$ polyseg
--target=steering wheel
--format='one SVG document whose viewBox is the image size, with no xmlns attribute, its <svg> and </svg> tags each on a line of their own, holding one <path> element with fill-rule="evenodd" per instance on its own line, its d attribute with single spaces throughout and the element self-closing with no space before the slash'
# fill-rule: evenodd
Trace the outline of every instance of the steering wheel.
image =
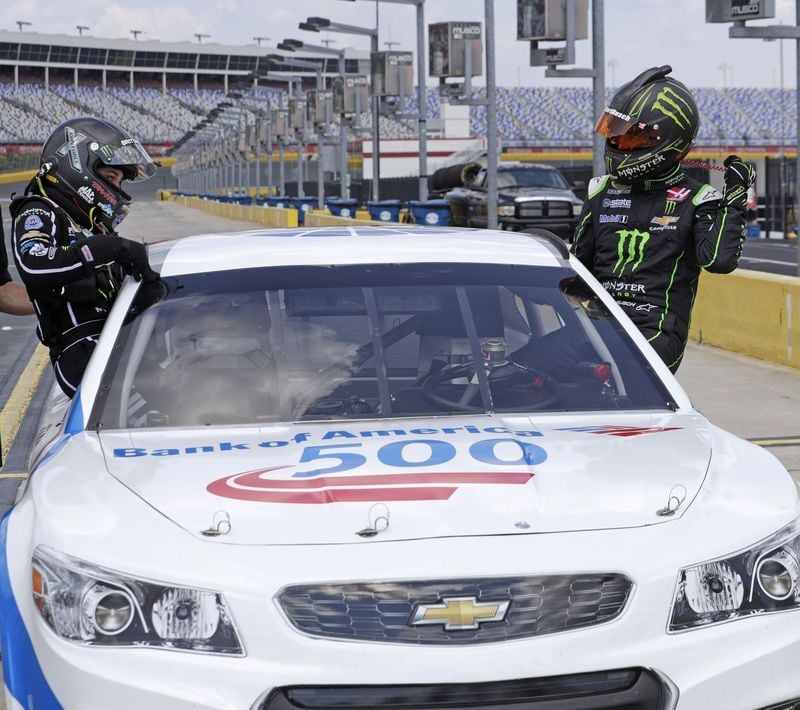
<svg viewBox="0 0 800 710">
<path fill-rule="evenodd" d="M 553 377 L 533 368 L 511 361 L 486 370 L 494 404 L 505 411 L 533 411 L 547 408 L 559 400 L 561 396 L 561 386 Z M 426 376 L 421 385 L 421 393 L 429 403 L 444 410 L 470 412 L 485 411 L 482 401 L 474 362 L 469 362 L 445 367 Z M 454 384 L 453 379 L 468 378 L 469 384 Z M 477 396 L 479 404 L 471 404 Z M 485 367 L 484 362 L 479 365 Z"/>
</svg>

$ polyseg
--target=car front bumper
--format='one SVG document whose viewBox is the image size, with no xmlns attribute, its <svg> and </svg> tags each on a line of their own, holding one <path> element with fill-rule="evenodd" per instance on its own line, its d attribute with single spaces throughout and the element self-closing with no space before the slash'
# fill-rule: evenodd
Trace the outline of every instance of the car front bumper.
<svg viewBox="0 0 800 710">
<path fill-rule="evenodd" d="M 331 709 L 340 693 L 367 686 L 362 698 L 390 688 L 396 707 L 427 688 L 427 700 L 414 707 L 438 709 L 436 698 L 460 686 L 464 704 L 448 704 L 448 710 L 473 708 L 469 684 L 477 691 L 497 692 L 509 681 L 571 676 L 629 669 L 650 675 L 660 690 L 660 700 L 644 709 L 708 710 L 714 708 L 753 710 L 800 697 L 796 660 L 800 651 L 800 612 L 754 616 L 725 624 L 674 634 L 665 633 L 676 575 L 656 559 L 641 561 L 644 551 L 663 538 L 667 530 L 638 530 L 636 549 L 624 543 L 629 530 L 555 536 L 520 536 L 503 539 L 501 546 L 507 559 L 499 560 L 498 575 L 520 567 L 526 558 L 547 569 L 571 551 L 571 561 L 580 569 L 590 569 L 595 548 L 586 544 L 590 536 L 600 547 L 640 561 L 624 571 L 636 584 L 624 612 L 612 621 L 586 628 L 504 642 L 448 646 L 331 640 L 304 635 L 289 623 L 275 599 L 283 581 L 429 579 L 442 576 L 442 561 L 449 559 L 461 573 L 475 574 L 499 548 L 497 539 L 442 539 L 404 543 L 394 551 L 382 545 L 301 547 L 285 551 L 199 543 L 205 563 L 181 553 L 179 537 L 168 559 L 198 573 L 198 585 L 207 586 L 210 578 L 226 580 L 225 595 L 245 645 L 245 657 L 228 657 L 160 649 L 87 647 L 63 640 L 47 627 L 34 607 L 30 589 L 30 519 L 15 527 L 13 513 L 2 525 L 10 528 L 0 583 L 3 595 L 2 656 L 8 710 L 27 708 L 132 709 L 287 710 L 288 688 L 318 689 L 306 706 L 311 710 Z M 592 702 L 582 706 L 575 697 L 547 709 L 604 708 L 597 696 L 583 695 Z M 490 707 L 511 706 L 515 693 Z M 536 710 L 541 704 L 514 705 L 514 710 Z M 151 548 L 145 554 L 156 558 L 159 549 Z"/>
</svg>

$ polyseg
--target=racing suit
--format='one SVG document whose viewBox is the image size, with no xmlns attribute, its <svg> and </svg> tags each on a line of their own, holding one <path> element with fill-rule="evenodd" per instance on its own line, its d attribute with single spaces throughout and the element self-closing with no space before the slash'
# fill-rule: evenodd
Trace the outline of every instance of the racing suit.
<svg viewBox="0 0 800 710">
<path fill-rule="evenodd" d="M 43 196 L 28 196 L 13 200 L 11 207 L 13 222 L 13 252 L 20 276 L 32 301 L 38 321 L 37 336 L 48 347 L 57 380 L 62 390 L 70 397 L 74 395 L 125 273 L 133 273 L 132 264 L 139 264 L 147 258 L 144 245 L 110 234 L 96 234 L 77 225 L 58 204 Z"/>
<path fill-rule="evenodd" d="M 738 265 L 744 233 L 745 211 L 724 205 L 722 194 L 713 187 L 690 178 L 681 173 L 670 185 L 652 183 L 630 186 L 615 182 L 612 176 L 595 177 L 589 184 L 588 197 L 578 222 L 571 250 L 592 273 L 631 318 L 673 373 L 680 364 L 688 337 L 691 313 L 701 268 L 718 273 L 730 273 Z"/>
</svg>

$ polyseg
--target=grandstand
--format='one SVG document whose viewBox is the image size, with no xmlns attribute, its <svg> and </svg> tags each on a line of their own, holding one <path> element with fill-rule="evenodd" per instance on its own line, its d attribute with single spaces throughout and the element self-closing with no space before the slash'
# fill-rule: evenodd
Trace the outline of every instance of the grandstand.
<svg viewBox="0 0 800 710">
<path fill-rule="evenodd" d="M 41 144 L 56 124 L 73 116 L 95 114 L 114 120 L 159 153 L 177 141 L 223 99 L 232 86 L 249 87 L 238 100 L 241 107 L 252 114 L 279 103 L 279 90 L 286 85 L 252 78 L 261 71 L 287 69 L 266 62 L 266 55 L 282 53 L 272 47 L 157 42 L 0 31 L 0 145 L 7 152 Z M 797 103 L 795 90 L 744 88 L 693 88 L 702 116 L 697 145 L 712 148 L 732 145 L 774 148 L 796 144 Z M 498 132 L 504 146 L 541 147 L 590 147 L 594 122 L 591 90 L 584 87 L 498 87 Z M 380 134 L 387 138 L 414 137 L 417 126 L 415 121 L 396 121 L 381 117 Z M 368 53 L 348 49 L 347 72 L 368 73 Z M 473 136 L 485 134 L 485 107 L 471 107 L 470 123 Z M 434 126 L 441 113 L 441 98 L 437 89 L 428 92 L 429 117 Z M 337 60 L 302 52 L 301 57 L 317 61 L 327 76 L 335 74 Z M 403 110 L 410 113 L 416 111 L 416 97 L 408 97 Z M 370 126 L 371 116 L 366 112 L 360 119 L 365 132 Z M 313 74 L 306 72 L 308 89 L 313 86 Z"/>
</svg>

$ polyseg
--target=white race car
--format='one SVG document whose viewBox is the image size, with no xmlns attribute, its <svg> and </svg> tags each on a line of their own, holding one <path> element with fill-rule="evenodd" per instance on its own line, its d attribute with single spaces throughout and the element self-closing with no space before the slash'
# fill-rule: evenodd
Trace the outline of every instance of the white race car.
<svg viewBox="0 0 800 710">
<path fill-rule="evenodd" d="M 74 401 L 52 394 L 32 456 L 28 489 L 0 525 L 4 559 L 0 567 L 2 655 L 7 709 L 424 710 L 723 710 L 796 707 L 800 700 L 800 505 L 794 481 L 772 455 L 711 425 L 698 411 L 620 308 L 557 239 L 503 232 L 398 227 L 330 228 L 205 235 L 162 244 L 152 251 L 164 279 L 154 286 L 128 282 L 121 292 Z"/>
</svg>

